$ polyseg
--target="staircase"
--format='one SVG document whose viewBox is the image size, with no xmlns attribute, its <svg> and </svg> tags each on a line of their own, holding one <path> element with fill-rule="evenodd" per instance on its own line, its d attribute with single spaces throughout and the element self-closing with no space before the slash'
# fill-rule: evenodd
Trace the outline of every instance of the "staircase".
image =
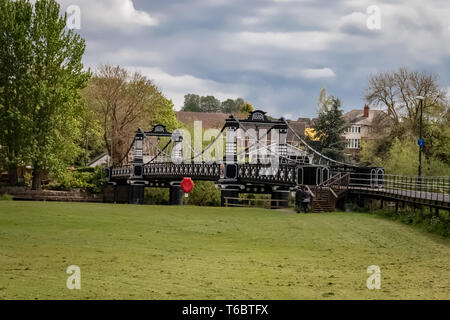
<svg viewBox="0 0 450 320">
<path fill-rule="evenodd" d="M 329 190 L 325 189 L 317 189 L 315 193 L 313 194 L 316 195 L 312 198 L 311 209 L 313 213 L 332 212 L 335 210 L 336 202 L 333 196 Z"/>
<path fill-rule="evenodd" d="M 348 187 L 350 174 L 346 174 L 338 173 L 327 181 L 318 186 L 309 187 L 312 197 L 311 209 L 313 213 L 331 212 L 335 211 L 337 201 L 344 197 L 348 191 Z"/>
</svg>

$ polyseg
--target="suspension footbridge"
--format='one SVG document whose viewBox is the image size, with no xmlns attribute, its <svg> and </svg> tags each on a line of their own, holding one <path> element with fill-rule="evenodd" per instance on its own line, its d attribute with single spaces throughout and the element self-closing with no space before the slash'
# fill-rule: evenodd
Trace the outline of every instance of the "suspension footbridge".
<svg viewBox="0 0 450 320">
<path fill-rule="evenodd" d="M 258 110 L 251 113 L 247 119 L 238 119 L 231 115 L 209 145 L 204 148 L 191 148 L 191 138 L 188 132 L 180 130 L 171 133 L 162 125 L 158 125 L 148 132 L 139 129 L 126 155 L 120 164 L 108 168 L 109 189 L 106 200 L 111 202 L 140 204 L 144 202 L 144 188 L 170 188 L 170 205 L 181 205 L 183 194 L 179 183 L 187 177 L 197 180 L 213 181 L 221 191 L 222 205 L 239 205 L 239 194 L 271 194 L 272 208 L 288 207 L 289 194 L 299 186 L 306 186 L 313 196 L 312 207 L 316 212 L 333 210 L 339 203 L 349 198 L 372 198 L 399 203 L 409 203 L 429 206 L 437 210 L 442 209 L 450 210 L 450 179 L 442 177 L 428 178 L 407 177 L 387 175 L 383 168 L 361 167 L 332 159 L 317 151 L 306 142 L 302 135 L 295 131 L 285 119 L 269 119 L 264 111 Z"/>
</svg>

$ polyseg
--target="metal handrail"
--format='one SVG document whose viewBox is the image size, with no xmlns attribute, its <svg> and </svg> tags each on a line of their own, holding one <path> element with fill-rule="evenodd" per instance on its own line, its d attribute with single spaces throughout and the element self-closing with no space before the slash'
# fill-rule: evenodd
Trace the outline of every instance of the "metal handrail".
<svg viewBox="0 0 450 320">
<path fill-rule="evenodd" d="M 354 189 L 370 190 L 375 191 L 425 200 L 448 202 L 450 201 L 450 178 L 446 177 L 422 177 L 391 175 L 373 175 L 368 173 L 364 174 L 356 173 L 352 173 L 350 179 L 350 187 Z"/>
</svg>

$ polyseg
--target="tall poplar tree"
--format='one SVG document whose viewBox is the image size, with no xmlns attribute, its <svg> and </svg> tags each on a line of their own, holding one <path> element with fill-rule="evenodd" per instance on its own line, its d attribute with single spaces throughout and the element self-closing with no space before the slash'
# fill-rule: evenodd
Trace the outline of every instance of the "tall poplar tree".
<svg viewBox="0 0 450 320">
<path fill-rule="evenodd" d="M 85 49 L 85 41 L 73 31 L 66 28 L 66 16 L 60 16 L 60 5 L 54 0 L 37 0 L 33 6 L 29 1 L 2 0 L 0 7 L 0 20 L 7 20 L 0 23 L 1 45 L 0 67 L 2 72 L 0 87 L 2 88 L 1 109 L 1 122 L 9 122 L 8 130 L 2 130 L 0 141 L 4 146 L 8 166 L 19 165 L 19 160 L 33 166 L 33 189 L 40 189 L 43 173 L 57 173 L 63 170 L 76 156 L 81 151 L 76 142 L 80 135 L 80 129 L 84 106 L 80 90 L 85 87 L 91 73 L 83 69 L 82 59 Z M 3 75 L 3 69 L 8 72 Z"/>
<path fill-rule="evenodd" d="M 30 160 L 30 150 L 29 137 L 31 125 L 28 117 L 29 113 L 29 106 L 27 102 L 29 98 L 29 89 L 32 80 L 29 76 L 31 65 L 33 61 L 30 33 L 32 22 L 33 9 L 30 2 L 22 0 L 16 1 L 0 1 L 0 147 L 0 165 L 8 170 L 10 185 L 16 185 L 18 181 L 17 173 L 18 167 L 23 166 Z"/>
</svg>

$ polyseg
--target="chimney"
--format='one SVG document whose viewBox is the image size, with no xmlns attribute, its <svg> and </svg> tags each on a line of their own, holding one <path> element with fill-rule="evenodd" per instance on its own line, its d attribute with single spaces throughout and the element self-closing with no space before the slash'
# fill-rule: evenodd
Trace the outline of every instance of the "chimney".
<svg viewBox="0 0 450 320">
<path fill-rule="evenodd" d="M 367 104 L 364 106 L 364 116 L 365 118 L 369 118 L 370 108 Z"/>
</svg>

